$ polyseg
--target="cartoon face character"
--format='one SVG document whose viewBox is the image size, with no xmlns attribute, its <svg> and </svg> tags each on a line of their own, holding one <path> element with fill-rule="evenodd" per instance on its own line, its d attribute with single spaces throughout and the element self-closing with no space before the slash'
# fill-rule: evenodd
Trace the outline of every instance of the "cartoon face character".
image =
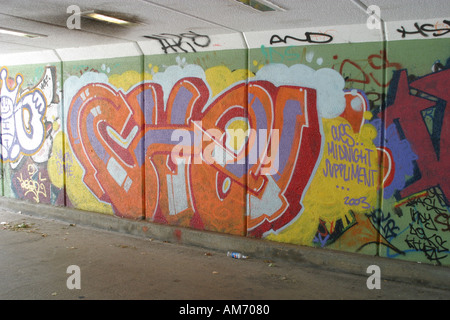
<svg viewBox="0 0 450 320">
<path fill-rule="evenodd" d="M 3 159 L 8 158 L 10 150 L 14 142 L 15 128 L 15 124 L 13 115 L 13 111 L 14 105 L 12 101 L 9 97 L 1 97 L 1 111 L 0 115 L 1 119 L 1 133 L 2 155 Z"/>
<path fill-rule="evenodd" d="M 22 78 L 19 74 L 16 79 L 16 85 L 14 89 L 10 90 L 7 85 L 7 73 L 6 69 L 1 69 L 0 75 L 2 82 L 2 87 L 0 93 L 0 101 L 1 135 L 1 158 L 5 160 L 11 157 L 11 152 L 18 153 L 18 149 L 15 147 L 13 152 L 13 148 L 15 137 L 15 130 L 14 109 L 18 91 L 22 82 Z"/>
<path fill-rule="evenodd" d="M 6 119 L 11 117 L 12 116 L 13 106 L 14 102 L 8 97 L 2 97 L 1 102 L 1 111 L 2 119 Z"/>
<path fill-rule="evenodd" d="M 0 72 L 0 77 L 2 81 L 2 85 L 0 93 L 0 115 L 1 123 L 0 158 L 5 161 L 8 160 L 15 161 L 21 153 L 26 155 L 30 155 L 37 151 L 42 144 L 44 136 L 44 127 L 43 118 L 47 105 L 46 100 L 42 92 L 38 89 L 29 90 L 25 93 L 19 96 L 19 92 L 23 79 L 21 75 L 17 75 L 15 80 L 16 84 L 14 88 L 10 89 L 7 83 L 7 71 L 4 67 Z"/>
</svg>

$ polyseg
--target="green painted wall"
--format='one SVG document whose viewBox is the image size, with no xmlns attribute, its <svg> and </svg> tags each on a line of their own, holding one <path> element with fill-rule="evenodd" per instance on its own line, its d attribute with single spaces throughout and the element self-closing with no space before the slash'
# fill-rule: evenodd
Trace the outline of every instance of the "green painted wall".
<svg viewBox="0 0 450 320">
<path fill-rule="evenodd" d="M 8 66 L 8 86 L 2 81 L 2 104 L 10 95 L 19 73 L 23 78 L 18 96 L 11 99 L 15 114 L 11 118 L 2 106 L 2 194 L 7 197 L 115 215 L 128 219 L 144 219 L 151 223 L 159 223 L 302 245 L 436 264 L 450 265 L 448 145 L 449 140 L 448 85 L 450 72 L 449 39 L 427 39 L 380 42 L 278 46 L 262 45 L 258 48 L 131 56 L 121 58 L 69 61 L 51 64 Z M 42 85 L 42 78 L 48 70 L 55 90 L 50 100 L 48 85 Z"/>
</svg>

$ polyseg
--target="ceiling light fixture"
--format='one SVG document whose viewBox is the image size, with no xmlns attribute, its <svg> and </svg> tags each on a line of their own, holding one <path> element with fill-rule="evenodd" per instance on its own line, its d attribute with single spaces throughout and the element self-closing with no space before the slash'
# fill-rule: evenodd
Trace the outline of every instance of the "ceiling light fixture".
<svg viewBox="0 0 450 320">
<path fill-rule="evenodd" d="M 0 33 L 10 35 L 22 37 L 32 38 L 36 38 L 47 37 L 46 35 L 39 34 L 21 31 L 12 29 L 5 28 L 1 27 L 3 28 L 0 28 Z"/>
<path fill-rule="evenodd" d="M 92 19 L 104 22 L 106 22 L 121 25 L 125 25 L 132 24 L 132 22 L 109 15 L 106 14 L 93 11 L 88 12 L 82 13 L 82 15 Z"/>
<path fill-rule="evenodd" d="M 271 11 L 285 11 L 284 9 L 266 0 L 234 0 L 262 12 Z"/>
</svg>

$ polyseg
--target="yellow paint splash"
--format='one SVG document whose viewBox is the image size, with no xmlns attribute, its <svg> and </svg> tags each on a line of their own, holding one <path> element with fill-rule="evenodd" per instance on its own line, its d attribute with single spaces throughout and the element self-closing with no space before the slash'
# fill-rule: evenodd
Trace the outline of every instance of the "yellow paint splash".
<svg viewBox="0 0 450 320">
<path fill-rule="evenodd" d="M 117 88 L 120 88 L 124 90 L 124 91 L 128 91 L 131 87 L 137 84 L 147 80 L 152 80 L 152 75 L 148 73 L 141 73 L 133 70 L 129 70 L 119 75 L 120 74 L 114 74 L 109 77 L 109 82 Z"/>
<path fill-rule="evenodd" d="M 84 171 L 79 164 L 71 150 L 70 145 L 68 140 L 63 132 L 59 132 L 55 137 L 53 143 L 52 152 L 53 156 L 49 160 L 47 166 L 50 179 L 53 184 L 59 188 L 63 188 L 65 182 L 66 193 L 68 198 L 75 208 L 82 210 L 98 212 L 108 214 L 113 214 L 113 211 L 110 205 L 99 201 L 91 192 L 83 182 Z M 64 171 L 66 175 L 66 178 L 64 182 Z"/>
<path fill-rule="evenodd" d="M 367 184 L 357 179 L 353 179 L 346 181 L 338 175 L 337 177 L 324 176 L 327 169 L 327 162 L 339 165 L 351 165 L 347 160 L 337 160 L 328 151 L 328 143 L 334 140 L 332 134 L 332 128 L 349 122 L 343 118 L 339 117 L 334 119 L 322 119 L 325 138 L 321 162 L 303 199 L 303 211 L 300 217 L 290 225 L 278 233 L 268 235 L 267 239 L 276 241 L 292 243 L 303 245 L 312 245 L 318 229 L 319 219 L 325 222 L 326 229 L 331 232 L 340 218 L 344 228 L 356 220 L 351 213 L 352 211 L 358 221 L 358 215 L 362 215 L 372 208 L 377 206 L 378 172 L 378 156 L 373 140 L 377 134 L 376 130 L 371 124 L 364 124 L 359 135 L 352 132 L 347 132 L 362 148 L 370 150 L 369 152 L 371 165 L 361 165 L 366 170 L 377 170 L 373 175 L 373 184 Z"/>
<path fill-rule="evenodd" d="M 226 66 L 217 66 L 209 68 L 205 72 L 207 81 L 211 89 L 213 96 L 217 95 L 219 93 L 230 86 L 237 82 L 245 80 L 248 78 L 254 77 L 254 75 L 251 71 L 244 69 L 239 69 L 232 71 Z"/>
</svg>

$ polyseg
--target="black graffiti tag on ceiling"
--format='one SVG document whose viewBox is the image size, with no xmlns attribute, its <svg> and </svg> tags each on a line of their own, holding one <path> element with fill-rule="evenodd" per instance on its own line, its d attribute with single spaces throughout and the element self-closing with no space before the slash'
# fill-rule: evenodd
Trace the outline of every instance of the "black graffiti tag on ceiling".
<svg viewBox="0 0 450 320">
<path fill-rule="evenodd" d="M 161 45 L 161 49 L 167 54 L 171 49 L 173 53 L 174 52 L 197 52 L 195 47 L 203 48 L 208 47 L 211 42 L 209 36 L 205 35 L 201 35 L 191 31 L 179 34 L 175 34 L 163 33 L 155 35 L 145 35 L 144 37 L 149 39 L 158 40 Z"/>
<path fill-rule="evenodd" d="M 405 38 L 407 34 L 408 35 L 416 34 L 420 34 L 425 37 L 427 37 L 430 35 L 427 33 L 431 33 L 433 37 L 437 37 L 442 36 L 450 32 L 450 22 L 449 20 L 443 20 L 443 23 L 448 25 L 449 27 L 444 27 L 438 28 L 434 25 L 429 23 L 424 23 L 426 24 L 419 25 L 419 23 L 414 23 L 414 27 L 417 29 L 413 31 L 406 31 L 404 26 L 400 26 L 402 27 L 396 31 L 402 34 L 402 38 Z"/>
<path fill-rule="evenodd" d="M 287 43 L 288 39 L 301 42 L 316 43 L 328 43 L 332 41 L 334 37 L 330 35 L 325 33 L 315 32 L 305 32 L 305 38 L 301 38 L 288 35 L 283 37 L 283 38 L 276 34 L 272 35 L 270 39 L 270 43 L 271 45 L 277 43 Z"/>
</svg>

